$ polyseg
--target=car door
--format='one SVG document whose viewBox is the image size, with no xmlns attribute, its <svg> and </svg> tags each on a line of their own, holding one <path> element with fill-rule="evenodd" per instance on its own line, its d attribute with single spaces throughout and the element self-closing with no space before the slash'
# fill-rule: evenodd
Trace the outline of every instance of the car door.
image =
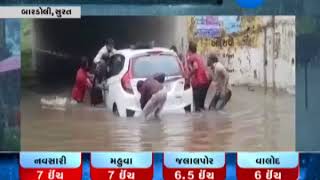
<svg viewBox="0 0 320 180">
<path fill-rule="evenodd" d="M 121 77 L 119 75 L 122 70 L 124 66 L 124 62 L 125 58 L 123 55 L 119 54 L 116 54 L 111 57 L 109 65 L 109 71 L 108 78 L 105 83 L 105 88 L 104 95 L 107 107 L 110 108 L 112 108 L 112 104 L 114 101 L 115 96 L 117 92 L 118 87 L 116 87 L 116 84 L 120 82 Z"/>
</svg>

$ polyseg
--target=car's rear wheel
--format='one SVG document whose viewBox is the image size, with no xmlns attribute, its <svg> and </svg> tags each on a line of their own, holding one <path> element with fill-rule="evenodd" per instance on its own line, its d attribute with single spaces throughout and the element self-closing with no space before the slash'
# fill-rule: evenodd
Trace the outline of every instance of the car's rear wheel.
<svg viewBox="0 0 320 180">
<path fill-rule="evenodd" d="M 113 107 L 113 114 L 117 116 L 119 116 L 119 112 L 116 104 L 114 104 Z"/>
</svg>

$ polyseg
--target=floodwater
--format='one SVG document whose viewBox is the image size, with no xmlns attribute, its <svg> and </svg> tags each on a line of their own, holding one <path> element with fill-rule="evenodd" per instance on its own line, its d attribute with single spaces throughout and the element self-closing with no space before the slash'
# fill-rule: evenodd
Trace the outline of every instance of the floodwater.
<svg viewBox="0 0 320 180">
<path fill-rule="evenodd" d="M 184 114 L 163 114 L 161 120 L 151 120 L 147 121 L 141 118 L 116 118 L 112 113 L 108 112 L 102 107 L 92 107 L 88 104 L 76 105 L 69 105 L 66 111 L 47 109 L 42 109 L 40 103 L 41 97 L 68 96 L 71 88 L 50 88 L 43 90 L 34 90 L 38 88 L 23 89 L 22 97 L 21 144 L 21 149 L 29 151 L 43 151 L 47 150 L 54 151 L 279 151 L 295 151 L 295 97 L 280 91 L 276 96 L 270 92 L 265 96 L 264 90 L 259 88 L 233 87 L 233 97 L 225 109 L 220 112 L 211 112 Z"/>
</svg>

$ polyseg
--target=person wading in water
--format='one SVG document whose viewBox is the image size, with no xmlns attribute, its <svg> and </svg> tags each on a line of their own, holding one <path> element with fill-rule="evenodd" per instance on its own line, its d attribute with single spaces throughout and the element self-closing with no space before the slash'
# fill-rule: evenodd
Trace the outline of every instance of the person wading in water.
<svg viewBox="0 0 320 180">
<path fill-rule="evenodd" d="M 79 103 L 83 102 L 85 96 L 86 90 L 92 87 L 92 84 L 90 80 L 89 67 L 88 57 L 82 57 L 80 67 L 77 72 L 76 75 L 75 85 L 74 86 L 72 92 L 72 99 Z"/>
<path fill-rule="evenodd" d="M 197 44 L 194 42 L 190 42 L 189 45 L 189 50 L 187 58 L 187 63 L 189 70 L 189 75 L 191 80 L 191 84 L 193 89 L 193 96 L 195 108 L 195 111 L 198 112 L 205 110 L 204 106 L 208 88 L 209 88 L 209 79 L 207 71 L 203 58 L 198 54 L 197 53 Z"/>
<path fill-rule="evenodd" d="M 146 119 L 150 119 L 153 114 L 157 119 L 159 119 L 159 115 L 167 99 L 167 93 L 162 83 L 165 81 L 165 74 L 157 74 L 153 76 L 148 78 L 144 81 L 140 80 L 137 84 L 137 88 L 140 94 L 141 94 L 140 103 L 141 107 L 143 111 L 143 114 Z"/>
<path fill-rule="evenodd" d="M 214 83 L 215 94 L 209 106 L 210 111 L 211 110 L 220 110 L 224 108 L 231 98 L 232 94 L 231 88 L 229 85 L 229 75 L 226 69 L 223 64 L 219 62 L 218 58 L 214 52 L 210 52 L 209 55 L 208 59 L 207 64 L 212 71 L 213 76 L 213 80 L 212 83 Z"/>
</svg>

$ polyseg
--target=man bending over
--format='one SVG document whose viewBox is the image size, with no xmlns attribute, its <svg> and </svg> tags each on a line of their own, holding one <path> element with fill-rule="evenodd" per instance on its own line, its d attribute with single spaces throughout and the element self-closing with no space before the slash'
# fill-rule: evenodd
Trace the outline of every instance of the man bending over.
<svg viewBox="0 0 320 180">
<path fill-rule="evenodd" d="M 137 86 L 137 88 L 140 94 L 141 94 L 140 103 L 145 118 L 148 119 L 153 115 L 157 118 L 159 118 L 159 114 L 163 108 L 164 105 L 167 99 L 167 92 L 166 92 L 162 83 L 164 82 L 165 76 L 164 74 L 158 74 L 156 75 L 148 78 L 144 81 L 138 81 Z"/>
</svg>

